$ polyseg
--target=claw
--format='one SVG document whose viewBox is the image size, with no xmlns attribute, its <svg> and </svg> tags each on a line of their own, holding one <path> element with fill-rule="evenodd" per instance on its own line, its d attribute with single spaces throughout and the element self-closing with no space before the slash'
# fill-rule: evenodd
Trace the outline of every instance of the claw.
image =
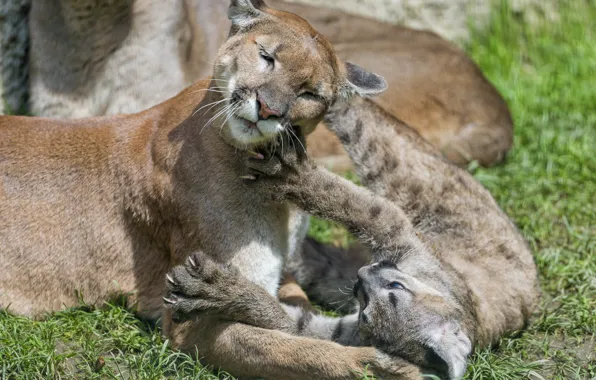
<svg viewBox="0 0 596 380">
<path fill-rule="evenodd" d="M 171 284 L 174 285 L 176 285 L 176 283 L 172 277 L 168 274 L 166 274 L 167 281 Z"/>
<path fill-rule="evenodd" d="M 253 175 L 246 175 L 244 176 L 240 176 L 239 178 L 246 180 L 256 180 L 256 177 Z"/>
<path fill-rule="evenodd" d="M 196 269 L 197 265 L 193 258 L 192 257 L 192 256 L 188 258 L 189 262 L 194 269 L 195 267 Z"/>
<path fill-rule="evenodd" d="M 252 156 L 252 157 L 256 159 L 263 160 L 265 158 L 263 154 L 248 150 L 247 153 Z"/>
<path fill-rule="evenodd" d="M 163 301 L 167 304 L 173 305 L 176 304 L 176 301 L 165 297 L 163 297 Z"/>
</svg>

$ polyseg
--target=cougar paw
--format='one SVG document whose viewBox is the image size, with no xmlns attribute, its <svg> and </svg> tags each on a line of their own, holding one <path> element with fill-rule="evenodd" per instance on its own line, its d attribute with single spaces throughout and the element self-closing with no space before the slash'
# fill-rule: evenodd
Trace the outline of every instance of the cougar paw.
<svg viewBox="0 0 596 380">
<path fill-rule="evenodd" d="M 289 127 L 290 129 L 280 135 L 277 140 L 262 153 L 250 151 L 247 152 L 249 157 L 247 161 L 247 166 L 249 173 L 246 177 L 250 177 L 267 176 L 271 177 L 278 176 L 283 176 L 292 170 L 297 171 L 301 163 L 306 160 L 306 152 L 303 134 L 298 127 Z"/>
<path fill-rule="evenodd" d="M 424 378 L 419 367 L 401 358 L 378 352 L 376 360 L 369 364 L 369 368 L 375 377 L 381 380 L 393 380 L 416 379 Z"/>
<path fill-rule="evenodd" d="M 283 170 L 283 166 L 281 160 L 277 156 L 272 156 L 267 158 L 261 159 L 259 158 L 249 157 L 246 164 L 248 171 L 247 177 L 252 176 L 256 179 L 265 176 L 269 177 L 273 177 L 277 176 L 281 174 Z"/>
<path fill-rule="evenodd" d="M 262 159 L 251 157 L 246 161 L 246 175 L 241 177 L 249 188 L 253 191 L 260 194 L 265 198 L 277 202 L 285 200 L 285 186 L 288 178 L 285 174 L 283 164 L 279 157 L 272 156 Z"/>
<path fill-rule="evenodd" d="M 215 262 L 204 254 L 198 253 L 190 256 L 184 265 L 173 268 L 166 276 L 166 294 L 163 299 L 166 306 L 173 311 L 172 318 L 176 323 L 195 318 L 198 314 L 208 312 L 216 312 L 225 305 L 226 287 L 232 285 L 235 277 L 234 271 Z"/>
</svg>

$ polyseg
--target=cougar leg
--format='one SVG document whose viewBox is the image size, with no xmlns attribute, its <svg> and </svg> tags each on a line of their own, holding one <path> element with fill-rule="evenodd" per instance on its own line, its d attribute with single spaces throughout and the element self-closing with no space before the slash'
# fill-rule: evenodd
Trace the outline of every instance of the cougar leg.
<svg viewBox="0 0 596 380">
<path fill-rule="evenodd" d="M 299 307 L 308 312 L 318 313 L 316 309 L 312 305 L 309 300 L 307 295 L 297 282 L 294 276 L 288 272 L 285 272 L 282 279 L 278 293 L 278 297 L 279 301 L 287 305 Z"/>
<path fill-rule="evenodd" d="M 196 353 L 209 364 L 222 368 L 236 376 L 249 377 L 261 377 L 278 380 L 301 380 L 309 378 L 324 380 L 352 380 L 362 373 L 366 365 L 377 361 L 377 350 L 372 347 L 346 347 L 332 342 L 290 335 L 279 331 L 263 329 L 243 324 L 226 322 L 207 317 L 179 324 L 173 324 L 167 310 L 164 319 L 164 331 L 171 341 L 174 348 L 192 354 Z M 414 366 L 411 370 L 416 371 Z"/>
</svg>

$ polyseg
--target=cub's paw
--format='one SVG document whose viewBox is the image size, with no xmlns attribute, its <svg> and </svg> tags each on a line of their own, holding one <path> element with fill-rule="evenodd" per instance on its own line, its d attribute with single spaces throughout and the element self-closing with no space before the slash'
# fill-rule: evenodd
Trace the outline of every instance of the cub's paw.
<svg viewBox="0 0 596 380">
<path fill-rule="evenodd" d="M 294 129 L 294 131 L 283 134 L 275 145 L 263 153 L 249 152 L 249 156 L 246 162 L 247 174 L 241 177 L 252 187 L 257 188 L 262 193 L 277 201 L 285 201 L 292 192 L 308 175 L 315 166 L 307 157 L 305 146 L 304 137 L 298 129 Z"/>
<path fill-rule="evenodd" d="M 376 378 L 383 380 L 416 380 L 424 378 L 423 373 L 419 367 L 399 357 L 387 355 L 378 351 L 376 359 L 372 363 L 368 363 L 369 369 Z"/>
<path fill-rule="evenodd" d="M 195 253 L 189 257 L 184 265 L 177 266 L 166 275 L 166 295 L 164 299 L 165 305 L 173 310 L 172 320 L 179 323 L 196 317 L 200 314 L 215 314 L 226 313 L 226 309 L 236 298 L 242 294 L 242 289 L 237 286 L 240 275 L 235 268 L 217 263 L 202 253 Z"/>
</svg>

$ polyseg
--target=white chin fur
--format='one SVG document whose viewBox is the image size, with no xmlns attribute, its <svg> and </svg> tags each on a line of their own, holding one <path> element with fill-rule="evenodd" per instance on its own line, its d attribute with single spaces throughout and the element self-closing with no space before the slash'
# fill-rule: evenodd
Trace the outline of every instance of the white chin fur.
<svg viewBox="0 0 596 380">
<path fill-rule="evenodd" d="M 243 120 L 231 118 L 227 121 L 230 132 L 230 136 L 241 145 L 254 145 L 270 141 L 272 138 L 283 130 L 282 125 L 276 120 L 262 120 L 257 123 L 257 128 L 249 128 Z"/>
<path fill-rule="evenodd" d="M 283 130 L 282 126 L 278 120 L 261 120 L 256 123 L 258 129 L 263 136 L 267 139 L 271 139 L 272 138 Z"/>
</svg>

